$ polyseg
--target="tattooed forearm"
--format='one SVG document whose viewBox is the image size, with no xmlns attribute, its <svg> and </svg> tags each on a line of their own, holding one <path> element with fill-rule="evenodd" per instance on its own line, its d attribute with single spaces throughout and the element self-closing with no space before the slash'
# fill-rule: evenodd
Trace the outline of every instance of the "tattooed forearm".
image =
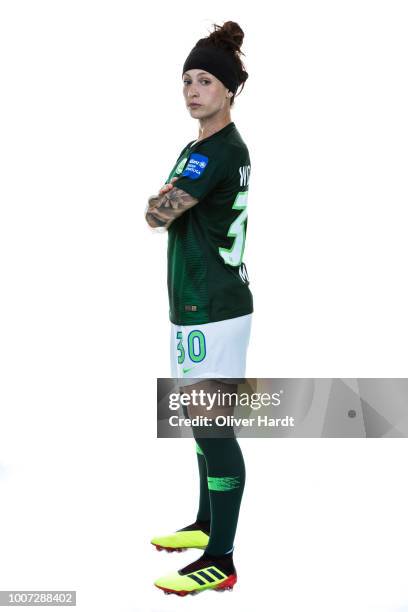
<svg viewBox="0 0 408 612">
<path fill-rule="evenodd" d="M 148 208 L 145 217 L 148 224 L 152 227 L 163 227 L 167 229 L 173 221 L 191 207 L 198 203 L 198 199 L 192 196 L 181 189 L 174 187 L 161 196 L 151 196 L 148 201 Z"/>
<path fill-rule="evenodd" d="M 165 227 L 166 222 L 165 221 L 158 218 L 153 213 L 148 210 L 147 212 L 146 210 L 145 218 L 149 226 L 153 228 L 160 227 Z"/>
</svg>

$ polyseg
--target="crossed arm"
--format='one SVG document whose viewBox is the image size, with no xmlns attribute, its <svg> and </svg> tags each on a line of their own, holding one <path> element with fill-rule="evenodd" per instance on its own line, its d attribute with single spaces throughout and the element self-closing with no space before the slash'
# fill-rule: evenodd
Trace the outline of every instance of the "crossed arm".
<svg viewBox="0 0 408 612">
<path fill-rule="evenodd" d="M 150 197 L 148 201 L 148 207 L 145 214 L 146 220 L 150 227 L 155 228 L 162 227 L 160 228 L 168 229 L 172 222 L 187 210 L 199 202 L 199 200 L 184 191 L 173 186 L 165 193 Z"/>
</svg>

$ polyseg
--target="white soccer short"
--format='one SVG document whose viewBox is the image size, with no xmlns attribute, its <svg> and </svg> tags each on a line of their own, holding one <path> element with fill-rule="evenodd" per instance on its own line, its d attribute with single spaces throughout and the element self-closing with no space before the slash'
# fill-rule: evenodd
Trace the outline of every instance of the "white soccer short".
<svg viewBox="0 0 408 612">
<path fill-rule="evenodd" d="M 194 325 L 177 325 L 171 322 L 171 339 L 170 346 L 171 374 L 172 378 L 184 379 L 235 378 L 245 379 L 246 359 L 251 327 L 252 313 L 250 314 L 210 323 Z"/>
</svg>

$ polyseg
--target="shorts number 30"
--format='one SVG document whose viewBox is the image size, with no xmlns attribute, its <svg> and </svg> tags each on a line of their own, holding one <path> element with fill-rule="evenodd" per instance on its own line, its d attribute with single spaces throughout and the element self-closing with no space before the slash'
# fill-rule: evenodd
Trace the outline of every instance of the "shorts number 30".
<svg viewBox="0 0 408 612">
<path fill-rule="evenodd" d="M 202 331 L 198 330 L 193 330 L 188 334 L 187 343 L 187 351 L 190 360 L 195 363 L 201 362 L 206 357 L 206 348 L 205 337 Z M 178 357 L 178 363 L 180 364 L 184 362 L 185 358 L 185 350 L 183 344 L 183 334 L 180 330 L 176 335 L 178 341 L 177 348 L 179 352 Z"/>
</svg>

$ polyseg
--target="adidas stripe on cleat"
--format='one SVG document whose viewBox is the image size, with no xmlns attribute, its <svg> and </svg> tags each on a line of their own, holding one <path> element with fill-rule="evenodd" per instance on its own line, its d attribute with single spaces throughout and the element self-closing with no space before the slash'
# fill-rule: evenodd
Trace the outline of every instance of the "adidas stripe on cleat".
<svg viewBox="0 0 408 612">
<path fill-rule="evenodd" d="M 175 594 L 179 596 L 195 595 L 205 590 L 212 590 L 219 591 L 232 590 L 237 580 L 237 576 L 232 561 L 229 566 L 229 571 L 220 567 L 220 563 L 213 560 L 209 560 L 203 556 L 195 562 L 178 571 L 159 578 L 154 584 L 166 594 Z"/>
</svg>

